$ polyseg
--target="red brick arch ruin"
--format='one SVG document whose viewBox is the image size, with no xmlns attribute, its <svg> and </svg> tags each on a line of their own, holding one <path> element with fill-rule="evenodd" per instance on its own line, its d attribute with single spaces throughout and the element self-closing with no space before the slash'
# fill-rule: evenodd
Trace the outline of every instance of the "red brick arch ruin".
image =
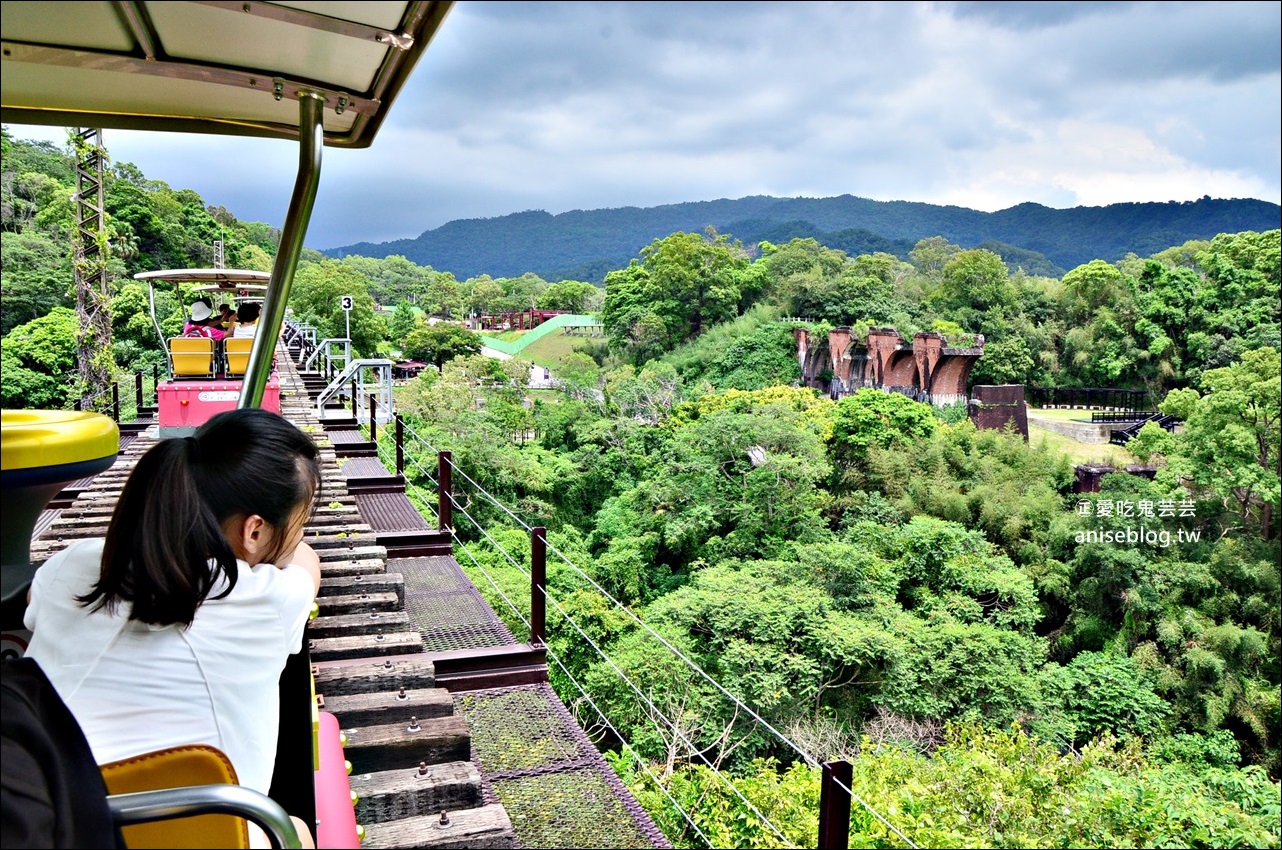
<svg viewBox="0 0 1282 850">
<path fill-rule="evenodd" d="M 858 340 L 850 327 L 839 327 L 830 331 L 826 341 L 812 339 L 809 329 L 797 326 L 793 332 L 798 345 L 803 384 L 827 390 L 834 399 L 864 388 L 873 388 L 902 393 L 920 401 L 942 406 L 966 400 L 968 378 L 975 363 L 983 353 L 984 339 L 982 334 L 950 345 L 949 340 L 940 333 L 924 332 L 915 334 L 911 343 L 906 343 L 901 334 L 893 328 L 871 328 L 863 340 Z M 828 381 L 821 373 L 830 368 L 832 376 Z"/>
</svg>

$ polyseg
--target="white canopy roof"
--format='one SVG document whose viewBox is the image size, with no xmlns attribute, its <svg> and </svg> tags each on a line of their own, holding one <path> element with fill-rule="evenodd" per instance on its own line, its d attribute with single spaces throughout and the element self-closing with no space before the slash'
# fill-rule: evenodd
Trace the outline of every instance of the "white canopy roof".
<svg viewBox="0 0 1282 850">
<path fill-rule="evenodd" d="M 331 146 L 368 147 L 394 99 L 453 3 L 374 0 L 363 2 L 259 2 L 255 0 L 46 2 L 7 0 L 0 5 L 3 63 L 0 78 L 0 119 L 7 123 L 192 132 L 298 138 L 300 91 L 315 92 L 324 96 L 324 142 Z"/>
<path fill-rule="evenodd" d="M 178 269 L 141 272 L 134 275 L 135 279 L 152 283 L 193 283 L 208 284 L 208 288 L 227 289 L 249 288 L 264 289 L 270 278 L 270 273 L 250 270 L 206 268 Z"/>
</svg>

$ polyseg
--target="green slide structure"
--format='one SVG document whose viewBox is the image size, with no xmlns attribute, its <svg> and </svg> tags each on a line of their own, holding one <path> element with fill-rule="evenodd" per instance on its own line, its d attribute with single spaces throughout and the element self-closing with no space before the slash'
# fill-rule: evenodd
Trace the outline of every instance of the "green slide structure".
<svg viewBox="0 0 1282 850">
<path fill-rule="evenodd" d="M 480 335 L 484 346 L 510 356 L 516 356 L 527 347 L 547 335 L 562 328 L 600 325 L 600 320 L 594 316 L 578 314 L 563 314 L 555 316 L 537 327 L 522 334 L 519 339 L 509 342 L 484 334 Z"/>
</svg>

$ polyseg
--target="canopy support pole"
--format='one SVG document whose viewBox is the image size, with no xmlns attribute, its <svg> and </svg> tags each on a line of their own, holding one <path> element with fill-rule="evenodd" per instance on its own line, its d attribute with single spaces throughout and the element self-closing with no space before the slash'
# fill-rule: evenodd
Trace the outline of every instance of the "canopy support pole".
<svg viewBox="0 0 1282 850">
<path fill-rule="evenodd" d="M 317 192 L 324 139 L 323 126 L 324 97 L 320 93 L 300 92 L 300 125 L 298 173 L 263 306 L 259 329 L 255 336 L 237 406 L 241 408 L 260 406 L 271 371 L 276 345 L 280 335 L 287 302 Z"/>
</svg>

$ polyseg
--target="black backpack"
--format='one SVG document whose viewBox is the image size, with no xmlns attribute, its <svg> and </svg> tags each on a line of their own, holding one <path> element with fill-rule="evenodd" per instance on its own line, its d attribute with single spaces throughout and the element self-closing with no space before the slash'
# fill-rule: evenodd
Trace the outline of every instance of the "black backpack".
<svg viewBox="0 0 1282 850">
<path fill-rule="evenodd" d="M 0 844 L 5 848 L 125 848 L 124 842 L 108 808 L 106 786 L 86 738 L 76 720 L 33 658 L 5 658 L 0 678 L 0 723 L 3 733 L 0 760 Z"/>
</svg>

